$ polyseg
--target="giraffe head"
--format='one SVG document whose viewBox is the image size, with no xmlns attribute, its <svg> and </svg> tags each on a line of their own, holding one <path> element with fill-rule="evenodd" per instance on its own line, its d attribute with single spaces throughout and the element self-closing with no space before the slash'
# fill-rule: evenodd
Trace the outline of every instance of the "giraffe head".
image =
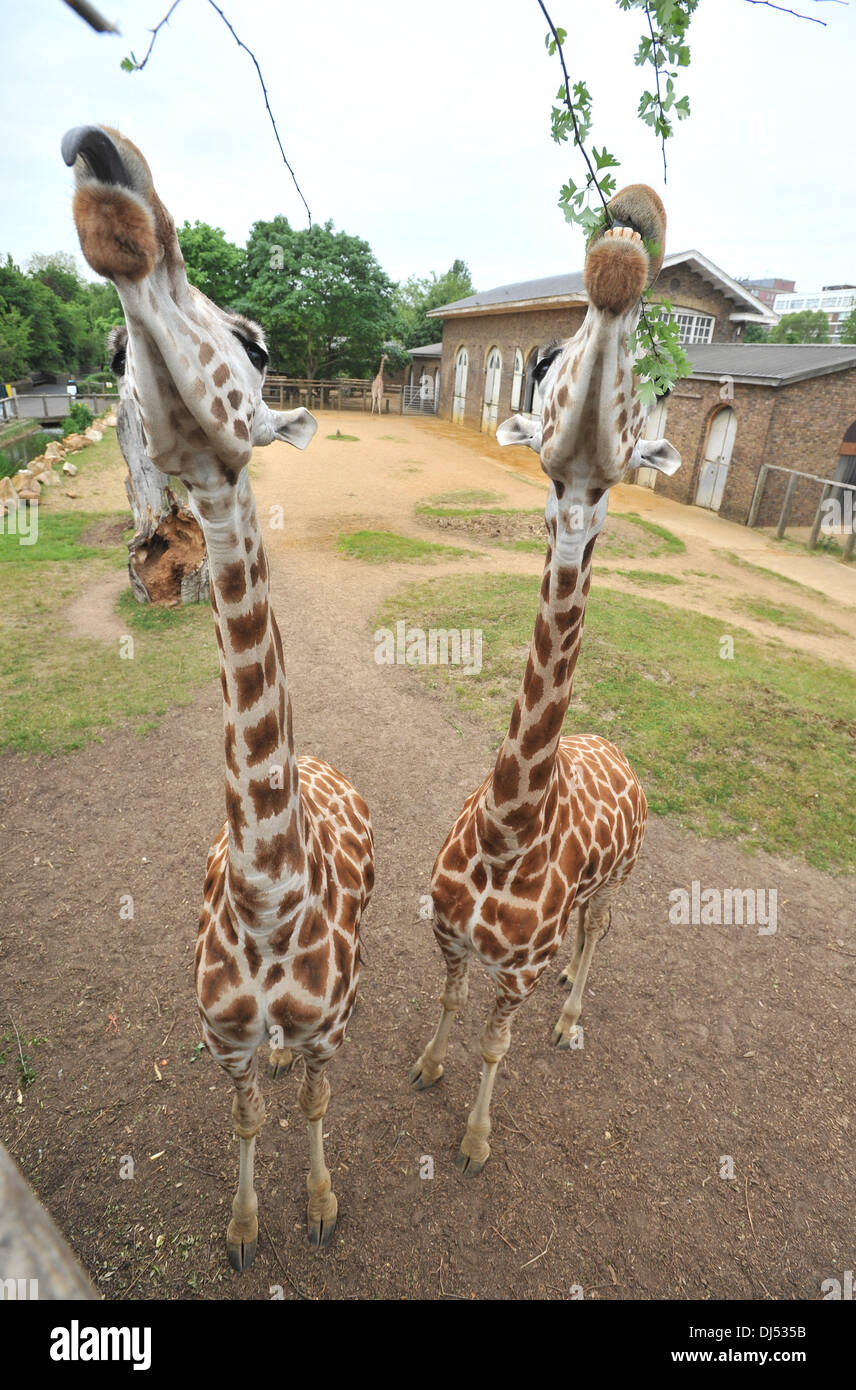
<svg viewBox="0 0 856 1390">
<path fill-rule="evenodd" d="M 261 328 L 243 316 L 219 308 L 188 282 L 173 220 L 155 191 L 149 168 L 139 149 L 117 131 L 105 126 L 82 126 L 69 131 L 62 140 L 62 155 L 76 176 L 73 212 L 83 254 L 93 270 L 115 282 L 125 315 L 128 335 L 120 356 L 127 387 L 139 408 L 147 454 L 157 468 L 203 490 L 235 484 L 254 447 L 279 439 L 304 449 L 318 426 L 308 411 L 273 412 L 262 400 L 262 388 L 268 357 Z"/>
<path fill-rule="evenodd" d="M 542 399 L 541 421 L 516 416 L 499 427 L 496 438 L 500 444 L 526 444 L 540 454 L 541 466 L 552 481 L 547 518 L 556 520 L 558 550 L 569 562 L 579 556 L 588 540 L 599 531 L 605 519 L 609 488 L 621 479 L 627 469 L 644 465 L 672 474 L 681 463 L 676 450 L 664 440 L 653 443 L 640 440 L 646 413 L 639 399 L 627 338 L 639 321 L 642 293 L 659 273 L 664 253 L 666 219 L 662 203 L 656 193 L 645 185 L 632 185 L 618 192 L 608 204 L 611 223 L 588 243 L 584 276 L 589 302 L 587 316 L 575 337 L 547 349 L 536 368 Z"/>
</svg>

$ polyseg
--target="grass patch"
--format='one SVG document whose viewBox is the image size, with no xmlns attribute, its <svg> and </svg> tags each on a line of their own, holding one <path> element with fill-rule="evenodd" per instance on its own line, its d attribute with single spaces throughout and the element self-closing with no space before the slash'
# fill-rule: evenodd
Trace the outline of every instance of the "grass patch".
<svg viewBox="0 0 856 1390">
<path fill-rule="evenodd" d="M 469 556 L 475 552 L 459 548 L 425 541 L 389 532 L 360 530 L 341 534 L 337 538 L 337 550 L 350 557 L 370 563 L 426 561 L 437 559 L 448 559 Z"/>
<path fill-rule="evenodd" d="M 491 541 L 498 548 L 518 552 L 529 553 L 546 554 L 546 538 L 544 541 L 523 539 L 514 541 Z"/>
<path fill-rule="evenodd" d="M 766 579 L 777 582 L 801 591 L 814 597 L 819 597 L 818 592 L 810 587 L 791 578 L 752 563 L 732 552 L 718 549 L 715 553 L 732 565 L 751 572 Z"/>
<path fill-rule="evenodd" d="M 813 615 L 805 610 L 795 606 L 783 604 L 774 604 L 762 599 L 742 598 L 737 601 L 736 605 L 738 609 L 749 616 L 778 626 L 811 634 L 833 636 L 848 636 L 842 629 Z"/>
<path fill-rule="evenodd" d="M 84 590 L 128 562 L 124 545 L 85 545 L 80 538 L 84 532 L 110 521 L 121 523 L 125 513 L 110 515 L 78 512 L 44 514 L 39 519 L 39 538 L 34 546 L 20 546 L 16 536 L 0 535 L 0 609 L 5 617 L 0 633 L 0 748 L 23 753 L 60 753 L 79 748 L 112 727 L 130 723 L 143 732 L 171 707 L 189 703 L 199 685 L 217 676 L 218 664 L 213 625 L 208 605 L 166 610 L 136 604 L 129 591 L 121 595 L 118 607 L 128 634 L 134 637 L 134 658 L 121 659 L 119 643 L 71 634 L 64 609 Z"/>
<path fill-rule="evenodd" d="M 330 434 L 326 436 L 328 440 L 346 442 L 359 442 L 359 437 L 347 434 L 343 434 L 338 431 L 334 434 Z"/>
<path fill-rule="evenodd" d="M 681 577 L 660 572 L 648 571 L 636 569 L 630 570 L 617 569 L 616 573 L 640 586 L 680 585 L 683 581 Z"/>
<path fill-rule="evenodd" d="M 455 518 L 469 518 L 487 516 L 517 517 L 542 516 L 544 511 L 538 508 L 526 509 L 511 509 L 494 506 L 462 507 L 439 506 L 428 503 L 421 503 L 416 506 L 416 514 L 425 516 Z"/>
<path fill-rule="evenodd" d="M 498 503 L 502 500 L 500 494 L 484 489 L 470 489 L 435 495 L 426 500 L 435 507 L 489 505 Z"/>
<path fill-rule="evenodd" d="M 642 780 L 653 812 L 672 816 L 699 834 L 738 838 L 745 846 L 801 856 L 820 869 L 856 870 L 856 807 L 852 794 L 852 770 L 856 741 L 856 676 L 737 631 L 733 661 L 720 659 L 721 622 L 642 598 L 600 589 L 590 598 L 581 662 L 564 732 L 599 731 L 623 748 Z M 504 734 L 523 671 L 537 608 L 538 585 L 531 577 L 448 577 L 407 587 L 384 604 L 376 620 L 385 626 L 402 618 L 421 628 L 482 628 L 485 660 L 481 674 L 462 677 L 455 667 L 416 668 L 419 677 L 446 691 L 460 708 L 482 719 L 498 738 Z"/>
<path fill-rule="evenodd" d="M 616 517 L 623 521 L 629 522 L 638 527 L 647 534 L 658 539 L 662 543 L 650 552 L 652 555 L 675 554 L 685 553 L 686 549 L 685 543 L 665 528 L 634 513 L 616 513 Z"/>
</svg>

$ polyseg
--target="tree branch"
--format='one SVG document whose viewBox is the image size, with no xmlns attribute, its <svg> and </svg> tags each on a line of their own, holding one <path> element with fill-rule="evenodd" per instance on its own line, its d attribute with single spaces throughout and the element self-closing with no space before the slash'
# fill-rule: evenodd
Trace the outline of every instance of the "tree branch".
<svg viewBox="0 0 856 1390">
<path fill-rule="evenodd" d="M 117 25 L 105 19 L 95 7 L 86 0 L 65 0 L 66 4 L 97 32 L 102 33 L 113 33 L 118 35 L 120 32 Z"/>
<path fill-rule="evenodd" d="M 575 143 L 582 154 L 589 172 L 589 185 L 593 183 L 598 192 L 608 219 L 611 226 L 611 218 L 608 212 L 606 201 L 588 155 L 581 141 L 577 119 L 570 92 L 570 82 L 562 47 L 556 28 L 542 0 L 537 1 L 547 21 L 559 54 L 565 86 L 565 102 L 570 113 L 574 129 Z"/>
<path fill-rule="evenodd" d="M 663 109 L 659 78 L 659 67 L 657 62 L 658 52 L 658 42 L 654 34 L 653 22 L 648 4 L 645 4 L 645 10 L 652 42 L 653 53 L 652 58 L 655 74 L 658 107 L 660 112 L 661 123 L 663 119 Z M 667 182 L 667 168 L 665 142 L 665 135 L 661 128 L 661 143 L 664 172 L 664 186 Z"/>
</svg>

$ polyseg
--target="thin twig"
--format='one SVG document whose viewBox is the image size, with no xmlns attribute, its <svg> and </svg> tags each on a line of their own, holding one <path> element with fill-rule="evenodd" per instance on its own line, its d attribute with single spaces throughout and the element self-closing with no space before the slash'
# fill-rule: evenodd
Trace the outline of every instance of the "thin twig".
<svg viewBox="0 0 856 1390">
<path fill-rule="evenodd" d="M 291 176 L 293 182 L 306 210 L 310 229 L 312 225 L 311 211 L 296 178 L 294 171 L 286 156 L 269 101 L 268 92 L 259 63 L 254 53 L 238 36 L 222 10 L 213 0 L 207 0 L 224 23 L 240 48 L 248 54 L 254 64 L 262 90 L 266 107 L 282 159 Z M 134 71 L 142 71 L 149 59 L 159 32 L 175 10 L 181 0 L 174 0 L 164 17 L 151 32 L 152 36 L 148 49 L 141 63 L 135 64 Z"/>
<path fill-rule="evenodd" d="M 541 1259 L 548 1251 L 553 1238 L 555 1234 L 555 1225 L 544 1249 L 537 1255 L 523 1264 L 520 1268 L 524 1269 Z"/>
<path fill-rule="evenodd" d="M 277 1247 L 274 1243 L 264 1218 L 262 1216 L 261 1223 L 278 1263 L 286 1279 L 302 1298 L 308 1301 L 318 1301 L 321 1295 L 317 1295 L 310 1294 L 303 1290 L 290 1276 L 282 1260 Z"/>
<path fill-rule="evenodd" d="M 573 125 L 576 145 L 580 150 L 589 171 L 588 185 L 594 184 L 601 199 L 608 221 L 608 225 L 612 226 L 612 218 L 608 211 L 606 200 L 600 186 L 590 160 L 581 140 L 575 110 L 571 98 L 570 81 L 564 58 L 563 48 L 554 24 L 542 0 L 537 1 L 547 21 L 553 36 L 559 54 L 565 85 L 565 102 L 570 113 Z"/>
<path fill-rule="evenodd" d="M 826 22 L 814 16 L 805 14 L 795 11 L 774 3 L 770 0 L 747 0 L 747 3 L 766 6 L 808 21 L 817 23 L 826 28 Z"/>
<path fill-rule="evenodd" d="M 757 1236 L 755 1231 L 748 1199 L 748 1186 L 749 1176 L 747 1172 L 744 1184 L 744 1192 L 746 1208 L 748 1218 L 753 1237 L 757 1244 Z"/>
<path fill-rule="evenodd" d="M 645 5 L 645 12 L 647 17 L 653 48 L 652 61 L 654 66 L 658 105 L 661 122 L 663 118 L 663 110 L 659 79 L 659 67 L 657 63 L 658 51 L 658 41 L 655 37 L 652 19 L 648 3 Z M 664 186 L 667 181 L 667 171 L 665 141 L 665 134 L 661 128 L 661 143 L 664 171 Z"/>
<path fill-rule="evenodd" d="M 142 62 L 136 65 L 135 70 L 140 72 L 145 67 L 151 54 L 160 29 L 166 24 L 177 6 L 181 0 L 174 0 L 167 13 L 151 32 L 152 36 L 148 49 Z"/>
<path fill-rule="evenodd" d="M 213 0 L 209 0 L 209 3 L 226 25 L 239 47 L 248 53 L 255 66 L 263 92 L 265 104 L 282 158 L 290 174 L 307 213 L 310 230 L 312 225 L 311 212 L 291 166 L 286 157 L 272 111 L 269 102 L 267 90 L 259 64 L 253 52 L 240 40 L 223 12 Z"/>
</svg>

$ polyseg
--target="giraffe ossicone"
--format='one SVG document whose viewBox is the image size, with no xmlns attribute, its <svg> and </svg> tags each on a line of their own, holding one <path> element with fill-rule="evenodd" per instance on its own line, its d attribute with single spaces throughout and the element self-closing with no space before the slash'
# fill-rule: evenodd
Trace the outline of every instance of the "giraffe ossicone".
<svg viewBox="0 0 856 1390">
<path fill-rule="evenodd" d="M 305 449 L 317 427 L 308 411 L 273 412 L 261 398 L 268 353 L 260 326 L 213 303 L 188 283 L 172 219 L 155 191 L 147 163 L 133 143 L 109 127 L 87 126 L 68 132 L 61 149 L 75 176 L 74 219 L 88 264 L 115 283 L 127 321 L 123 386 L 138 407 L 147 455 L 158 470 L 181 478 L 204 534 L 208 556 L 225 723 L 226 825 L 209 853 L 196 951 L 196 989 L 205 1042 L 234 1085 L 233 1125 L 240 1142 L 239 1179 L 226 1240 L 229 1260 L 238 1271 L 248 1268 L 255 1255 L 259 1221 L 253 1174 L 255 1137 L 266 1115 L 259 1084 L 258 1047 L 274 1035 L 271 1073 L 288 1071 L 295 1054 L 305 1061 L 298 1102 L 309 1129 L 308 1234 L 314 1247 L 326 1246 L 335 1228 L 338 1207 L 324 1159 L 322 1125 L 330 1094 L 325 1068 L 342 1043 L 355 999 L 359 969 L 359 925 L 373 886 L 373 834 L 367 805 L 344 776 L 318 759 L 295 756 L 291 711 L 281 638 L 270 603 L 268 564 L 247 468 L 254 446 L 281 440 Z"/>
<path fill-rule="evenodd" d="M 588 244 L 585 273 L 590 308 L 576 336 L 546 352 L 535 368 L 543 405 L 540 419 L 517 415 L 497 428 L 497 441 L 535 448 L 550 482 L 545 514 L 548 542 L 538 612 L 526 668 L 507 731 L 488 779 L 470 795 L 437 857 L 432 874 L 433 930 L 447 970 L 438 1029 L 411 1071 L 411 1081 L 421 1091 L 442 1077 L 452 1020 L 467 998 L 469 962 L 475 957 L 491 977 L 496 995 L 481 1034 L 482 1078 L 456 1163 L 468 1176 L 480 1171 L 489 1156 L 490 1102 L 497 1070 L 510 1045 L 510 1022 L 560 947 L 576 908 L 575 946 L 559 982 L 572 988 L 551 1036 L 557 1048 L 577 1048 L 582 997 L 596 943 L 608 930 L 616 893 L 633 868 L 642 844 L 648 809 L 642 787 L 621 750 L 597 735 L 561 736 L 579 653 L 595 543 L 606 518 L 609 490 L 629 468 L 643 463 L 669 473 L 680 465 L 679 455 L 667 441 L 640 441 L 646 415 L 638 396 L 627 339 L 639 319 L 642 292 L 659 273 L 665 246 L 665 211 L 656 193 L 640 184 L 618 192 L 608 205 L 612 225 Z"/>
</svg>

